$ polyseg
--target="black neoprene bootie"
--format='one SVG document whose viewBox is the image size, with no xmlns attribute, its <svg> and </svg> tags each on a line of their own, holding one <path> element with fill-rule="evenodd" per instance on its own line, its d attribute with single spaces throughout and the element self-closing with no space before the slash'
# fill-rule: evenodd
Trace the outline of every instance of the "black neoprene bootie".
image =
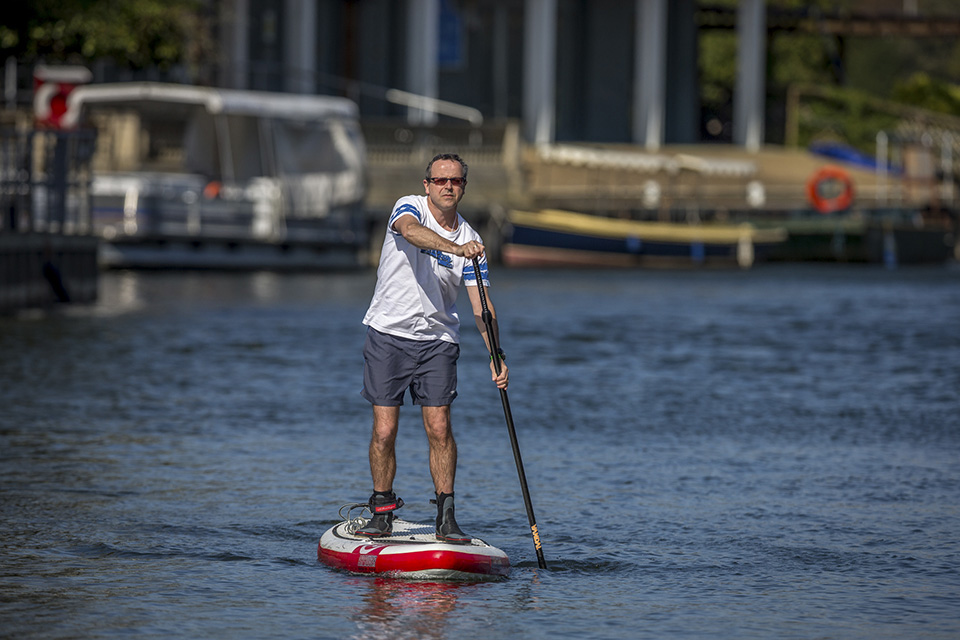
<svg viewBox="0 0 960 640">
<path fill-rule="evenodd" d="M 454 494 L 450 494 L 440 493 L 432 502 L 438 505 L 438 513 L 436 521 L 436 538 L 440 541 L 457 544 L 469 544 L 472 538 L 461 531 L 455 519 Z"/>
<path fill-rule="evenodd" d="M 403 500 L 399 498 L 392 492 L 375 492 L 371 497 L 368 505 L 372 513 L 371 519 L 361 528 L 356 531 L 356 535 L 374 538 L 390 536 L 392 532 L 392 528 L 395 510 L 403 506 Z"/>
</svg>

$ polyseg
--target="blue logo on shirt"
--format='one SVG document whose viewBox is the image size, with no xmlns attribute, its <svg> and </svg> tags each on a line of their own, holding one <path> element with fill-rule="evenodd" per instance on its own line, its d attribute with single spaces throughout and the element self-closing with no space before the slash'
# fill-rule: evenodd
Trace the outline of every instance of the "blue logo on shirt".
<svg viewBox="0 0 960 640">
<path fill-rule="evenodd" d="M 452 257 L 438 250 L 431 250 L 421 249 L 421 252 L 435 258 L 440 266 L 448 268 L 453 268 L 453 264 Z"/>
<path fill-rule="evenodd" d="M 463 275 L 464 281 L 476 282 L 477 278 L 473 265 L 468 262 L 464 268 Z M 481 278 L 486 282 L 488 278 L 488 267 L 485 260 L 480 262 Z"/>
</svg>

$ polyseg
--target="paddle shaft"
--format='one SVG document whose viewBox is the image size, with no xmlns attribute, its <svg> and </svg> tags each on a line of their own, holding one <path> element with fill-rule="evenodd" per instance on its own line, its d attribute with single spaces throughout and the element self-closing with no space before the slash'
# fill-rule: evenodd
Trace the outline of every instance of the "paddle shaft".
<svg viewBox="0 0 960 640">
<path fill-rule="evenodd" d="M 543 570 L 547 568 L 542 548 L 538 529 L 530 496 L 515 428 L 506 389 L 500 389 L 500 394 L 511 444 L 520 482 L 524 502 L 534 542 L 539 567 Z M 481 304 L 482 312 L 481 316 L 487 332 L 488 344 L 495 371 L 499 376 L 501 368 L 497 338 L 494 332 L 492 315 L 489 309 L 478 260 L 473 257 L 473 262 Z"/>
</svg>

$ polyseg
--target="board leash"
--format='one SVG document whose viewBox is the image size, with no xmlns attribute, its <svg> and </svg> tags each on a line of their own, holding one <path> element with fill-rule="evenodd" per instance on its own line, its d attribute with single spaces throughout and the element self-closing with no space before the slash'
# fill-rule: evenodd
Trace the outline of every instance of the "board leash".
<svg viewBox="0 0 960 640">
<path fill-rule="evenodd" d="M 364 517 L 364 512 L 368 513 L 372 516 L 368 503 L 350 503 L 341 506 L 338 512 L 339 517 L 343 520 L 347 522 L 345 529 L 348 533 L 352 534 L 357 530 L 365 526 L 369 519 Z M 351 517 L 351 513 L 356 509 L 360 509 L 360 515 L 356 517 Z M 346 509 L 346 515 L 343 513 Z"/>
<path fill-rule="evenodd" d="M 538 528 L 536 521 L 523 466 L 521 454 L 506 389 L 499 389 L 511 444 L 521 486 L 522 493 L 536 552 L 539 568 L 547 569 Z M 480 297 L 482 312 L 481 316 L 486 328 L 491 359 L 494 364 L 494 370 L 498 376 L 501 370 L 500 355 L 500 348 L 493 330 L 492 314 L 489 310 L 478 259 L 475 256 L 472 260 Z"/>
</svg>

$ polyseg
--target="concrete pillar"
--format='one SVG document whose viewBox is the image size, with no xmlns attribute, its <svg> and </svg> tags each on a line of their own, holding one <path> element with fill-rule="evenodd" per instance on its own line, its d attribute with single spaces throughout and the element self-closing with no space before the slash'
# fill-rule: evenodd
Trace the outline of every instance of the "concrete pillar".
<svg viewBox="0 0 960 640">
<path fill-rule="evenodd" d="M 284 87 L 287 92 L 311 95 L 316 94 L 317 34 L 317 0 L 285 0 L 284 9 L 285 14 L 284 27 Z"/>
<path fill-rule="evenodd" d="M 224 49 L 222 53 L 227 71 L 223 78 L 227 87 L 235 89 L 247 89 L 249 78 L 249 17 L 250 11 L 249 0 L 234 0 L 223 4 L 221 18 L 225 24 L 229 25 L 228 37 L 224 38 Z"/>
<path fill-rule="evenodd" d="M 737 65 L 737 77 L 734 98 L 734 124 L 733 135 L 734 143 L 743 146 L 752 153 L 758 151 L 763 143 L 764 135 L 766 52 L 766 9 L 764 0 L 740 0 L 737 23 L 738 56 Z"/>
<path fill-rule="evenodd" d="M 639 44 L 635 49 L 633 138 L 636 143 L 644 145 L 647 150 L 656 151 L 662 145 L 664 137 L 664 118 L 667 27 L 667 0 L 636 0 L 636 31 L 635 41 Z"/>
<path fill-rule="evenodd" d="M 524 33 L 524 64 L 523 127 L 526 140 L 536 144 L 548 144 L 554 141 L 555 125 L 557 0 L 525 0 Z"/>
<path fill-rule="evenodd" d="M 499 3 L 494 6 L 493 31 L 492 37 L 493 41 L 492 61 L 493 69 L 493 107 L 494 117 L 499 119 L 508 117 L 509 79 L 509 19 L 508 8 Z"/>
<path fill-rule="evenodd" d="M 666 46 L 666 76 L 670 80 L 666 83 L 664 137 L 665 144 L 688 144 L 700 142 L 700 102 L 698 56 L 699 48 L 696 18 L 697 0 L 670 0 L 668 6 L 667 30 L 669 37 Z"/>
<path fill-rule="evenodd" d="M 407 92 L 433 99 L 438 98 L 439 5 L 439 0 L 407 0 L 407 41 L 406 80 Z M 413 125 L 431 125 L 437 122 L 437 113 L 410 106 L 408 110 L 408 122 Z"/>
</svg>

